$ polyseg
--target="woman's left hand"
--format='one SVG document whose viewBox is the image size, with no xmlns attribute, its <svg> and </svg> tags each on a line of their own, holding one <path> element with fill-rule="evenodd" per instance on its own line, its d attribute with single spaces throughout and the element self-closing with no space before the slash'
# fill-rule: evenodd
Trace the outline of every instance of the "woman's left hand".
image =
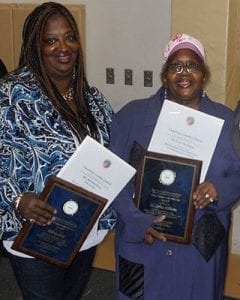
<svg viewBox="0 0 240 300">
<path fill-rule="evenodd" d="M 194 205 L 196 209 L 199 208 L 201 209 L 212 203 L 217 200 L 217 192 L 215 187 L 214 184 L 208 181 L 201 183 L 196 189 L 193 194 L 193 199 Z"/>
</svg>

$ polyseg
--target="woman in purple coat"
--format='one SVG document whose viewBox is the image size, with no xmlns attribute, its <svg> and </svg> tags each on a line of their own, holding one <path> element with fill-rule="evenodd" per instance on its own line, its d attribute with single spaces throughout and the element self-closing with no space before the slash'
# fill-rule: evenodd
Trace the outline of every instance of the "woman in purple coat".
<svg viewBox="0 0 240 300">
<path fill-rule="evenodd" d="M 233 149 L 231 140 L 233 121 L 233 111 L 221 104 L 214 102 L 207 97 L 203 89 L 209 78 L 209 72 L 206 64 L 204 47 L 197 39 L 183 33 L 170 41 L 166 47 L 164 54 L 164 63 L 161 75 L 163 85 L 154 96 L 147 99 L 132 101 L 124 107 L 116 114 L 112 130 L 112 150 L 129 163 L 132 159 L 132 153 L 138 154 L 138 148 L 147 149 L 163 103 L 167 99 L 222 119 L 225 121 L 204 182 L 200 183 L 194 191 L 192 200 L 196 209 L 192 238 L 190 244 L 185 244 L 169 241 L 160 233 L 153 228 L 154 223 L 162 222 L 163 218 L 144 213 L 137 209 L 133 201 L 135 187 L 133 181 L 123 190 L 114 202 L 114 207 L 118 214 L 118 222 L 116 230 L 116 251 L 117 289 L 118 300 L 134 299 L 155 300 L 218 300 L 223 299 L 224 282 L 226 269 L 228 236 L 231 214 L 231 208 L 240 197 L 240 163 Z M 135 154 L 135 164 L 137 159 Z"/>
</svg>

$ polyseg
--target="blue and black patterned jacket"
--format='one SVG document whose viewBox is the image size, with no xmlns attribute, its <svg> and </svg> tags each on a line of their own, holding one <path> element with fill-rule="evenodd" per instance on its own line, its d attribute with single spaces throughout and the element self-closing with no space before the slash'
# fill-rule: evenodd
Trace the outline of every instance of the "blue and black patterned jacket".
<svg viewBox="0 0 240 300">
<path fill-rule="evenodd" d="M 32 73 L 25 67 L 13 72 L 7 77 L 0 81 L 0 238 L 13 240 L 21 228 L 23 220 L 12 208 L 11 203 L 21 192 L 31 191 L 38 194 L 42 191 L 45 184 L 49 177 L 57 174 L 76 149 L 72 133 L 69 127 L 62 117 L 42 91 L 38 82 Z M 103 144 L 108 147 L 109 143 L 112 112 L 111 106 L 101 93 L 93 87 L 86 91 L 85 97 L 98 127 Z M 109 229 L 113 224 L 112 214 L 108 211 L 100 221 L 99 227 L 105 229 Z"/>
</svg>

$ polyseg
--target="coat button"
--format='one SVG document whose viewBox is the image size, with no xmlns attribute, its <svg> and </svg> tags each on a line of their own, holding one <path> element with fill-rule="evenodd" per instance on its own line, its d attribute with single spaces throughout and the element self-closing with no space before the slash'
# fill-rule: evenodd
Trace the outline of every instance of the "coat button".
<svg viewBox="0 0 240 300">
<path fill-rule="evenodd" d="M 169 249 L 168 251 L 167 249 L 166 255 L 168 256 L 172 256 L 173 255 L 173 251 Z"/>
</svg>

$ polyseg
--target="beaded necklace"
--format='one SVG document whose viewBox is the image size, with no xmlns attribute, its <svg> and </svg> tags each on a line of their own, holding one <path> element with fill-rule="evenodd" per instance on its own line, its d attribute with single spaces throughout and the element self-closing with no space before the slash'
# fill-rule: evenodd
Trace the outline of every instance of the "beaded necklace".
<svg viewBox="0 0 240 300">
<path fill-rule="evenodd" d="M 62 97 L 63 97 L 65 101 L 69 102 L 73 101 L 73 87 L 71 86 L 68 91 L 65 95 L 62 95 Z"/>
</svg>

